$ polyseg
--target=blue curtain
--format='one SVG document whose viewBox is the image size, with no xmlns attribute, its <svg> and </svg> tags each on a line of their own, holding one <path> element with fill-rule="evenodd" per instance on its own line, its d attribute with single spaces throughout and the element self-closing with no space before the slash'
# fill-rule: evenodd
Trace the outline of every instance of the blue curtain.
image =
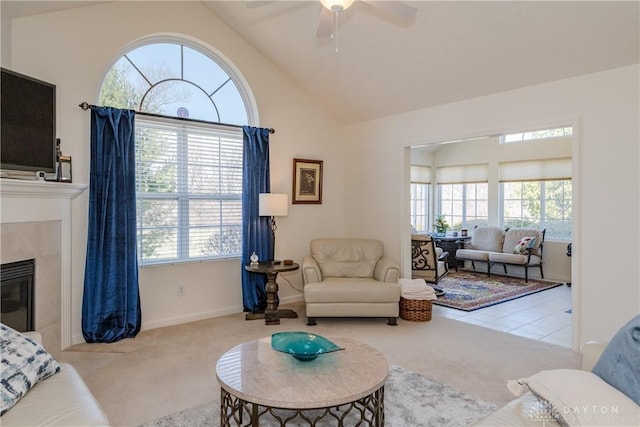
<svg viewBox="0 0 640 427">
<path fill-rule="evenodd" d="M 272 240 L 270 218 L 259 216 L 259 193 L 270 193 L 269 144 L 269 130 L 264 128 L 257 128 L 245 126 L 243 130 L 243 185 L 242 208 L 242 286 L 244 310 L 251 312 L 260 311 L 266 309 L 266 275 L 247 272 L 244 268 L 250 262 L 249 257 L 254 250 L 261 260 L 273 259 L 271 240 Z"/>
<path fill-rule="evenodd" d="M 91 107 L 91 144 L 88 235 L 82 313 L 82 329 L 85 342 L 112 342 L 135 336 L 139 332 L 141 324 L 141 314 L 138 281 L 138 271 L 136 247 L 135 150 L 134 125 L 135 111 L 105 107 Z"/>
</svg>

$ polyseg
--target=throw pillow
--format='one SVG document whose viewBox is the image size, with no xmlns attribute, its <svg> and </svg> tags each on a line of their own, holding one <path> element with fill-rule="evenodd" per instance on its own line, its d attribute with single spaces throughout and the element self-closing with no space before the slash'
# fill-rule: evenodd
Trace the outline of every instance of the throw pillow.
<svg viewBox="0 0 640 427">
<path fill-rule="evenodd" d="M 529 415 L 532 421 L 549 421 L 549 416 L 553 416 L 561 426 L 640 426 L 640 407 L 625 395 L 591 372 L 575 369 L 558 369 L 542 371 L 530 377 L 508 382 L 509 389 L 518 396 L 528 389 L 538 398 L 545 413 L 540 413 L 540 407 L 531 408 Z"/>
<path fill-rule="evenodd" d="M 637 315 L 628 322 L 617 332 L 604 350 L 598 361 L 591 371 L 597 375 L 609 384 L 623 393 L 640 405 L 640 315 Z"/>
<path fill-rule="evenodd" d="M 529 254 L 529 250 L 534 247 L 535 241 L 535 237 L 524 237 L 519 240 L 514 249 L 513 253 L 516 254 L 527 255 Z"/>
<path fill-rule="evenodd" d="M 57 362 L 39 343 L 3 324 L 0 324 L 0 352 L 2 353 L 0 383 L 0 415 L 4 414 L 11 408 L 38 382 L 47 378 L 56 373 L 60 372 L 61 368 Z"/>
</svg>

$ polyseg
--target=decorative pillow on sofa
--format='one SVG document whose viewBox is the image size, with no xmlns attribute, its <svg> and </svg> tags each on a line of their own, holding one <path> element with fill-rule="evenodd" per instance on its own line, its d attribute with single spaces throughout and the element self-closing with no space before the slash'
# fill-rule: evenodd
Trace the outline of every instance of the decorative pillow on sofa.
<svg viewBox="0 0 640 427">
<path fill-rule="evenodd" d="M 528 255 L 529 254 L 529 250 L 534 247 L 535 243 L 535 237 L 523 237 L 523 238 L 519 240 L 513 251 L 514 254 Z"/>
<path fill-rule="evenodd" d="M 540 417 L 543 421 L 545 416 L 552 415 L 561 426 L 640 426 L 640 407 L 625 395 L 591 372 L 575 369 L 559 369 L 542 371 L 530 377 L 508 382 L 508 387 L 516 395 L 520 395 L 528 389 L 537 397 L 549 414 L 532 413 L 540 408 L 532 408 L 531 417 Z"/>
<path fill-rule="evenodd" d="M 17 403 L 36 383 L 49 377 L 61 371 L 59 364 L 40 344 L 4 324 L 0 324 L 0 351 L 2 355 L 0 382 L 0 394 L 2 399 L 0 403 L 0 415 L 2 415 Z"/>
<path fill-rule="evenodd" d="M 640 315 L 637 315 L 628 322 L 616 333 L 603 352 L 592 371 L 606 382 L 626 395 L 640 405 Z"/>
</svg>

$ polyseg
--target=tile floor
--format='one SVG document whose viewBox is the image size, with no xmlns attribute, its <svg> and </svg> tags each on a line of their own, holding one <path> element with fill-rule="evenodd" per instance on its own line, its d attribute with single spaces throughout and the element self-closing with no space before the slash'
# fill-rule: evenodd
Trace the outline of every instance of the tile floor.
<svg viewBox="0 0 640 427">
<path fill-rule="evenodd" d="M 564 285 L 524 297 L 470 312 L 454 309 L 433 304 L 433 315 L 451 318 L 489 328 L 506 332 L 571 348 L 572 334 L 572 324 L 571 313 L 566 311 L 571 310 L 571 288 Z"/>
</svg>

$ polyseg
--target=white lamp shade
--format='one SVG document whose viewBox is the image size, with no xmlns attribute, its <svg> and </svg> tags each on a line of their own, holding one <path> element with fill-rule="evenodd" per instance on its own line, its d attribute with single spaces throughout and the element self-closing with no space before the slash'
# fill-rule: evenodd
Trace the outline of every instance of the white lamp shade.
<svg viewBox="0 0 640 427">
<path fill-rule="evenodd" d="M 262 193 L 259 196 L 259 216 L 267 216 L 271 217 L 280 216 L 288 216 L 288 194 Z"/>
</svg>

